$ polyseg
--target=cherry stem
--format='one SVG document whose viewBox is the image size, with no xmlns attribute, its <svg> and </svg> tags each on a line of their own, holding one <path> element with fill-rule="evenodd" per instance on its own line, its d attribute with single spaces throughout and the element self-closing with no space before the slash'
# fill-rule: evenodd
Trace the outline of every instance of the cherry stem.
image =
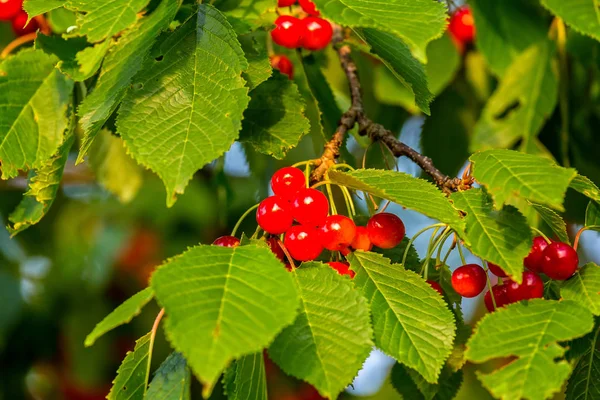
<svg viewBox="0 0 600 400">
<path fill-rule="evenodd" d="M 240 218 L 237 222 L 232 231 L 231 236 L 235 236 L 240 226 L 243 221 L 251 212 L 259 207 L 260 203 L 258 204 L 257 204 L 248 209 Z"/>
<path fill-rule="evenodd" d="M 450 231 L 451 232 L 446 233 L 444 238 L 443 239 L 443 240 L 438 247 L 438 250 L 436 258 L 436 265 L 439 265 L 441 260 L 441 253 L 443 249 L 443 247 L 448 238 L 454 233 Z"/>
<path fill-rule="evenodd" d="M 331 183 L 334 183 L 328 180 L 323 180 L 325 181 L 321 181 L 311 186 L 310 187 L 310 188 L 315 189 L 321 186 L 333 184 Z"/>
<path fill-rule="evenodd" d="M 457 248 L 461 259 L 462 265 L 466 265 L 466 261 L 463 253 L 461 244 L 460 243 L 460 239 L 457 238 L 456 244 L 457 242 Z"/>
<path fill-rule="evenodd" d="M 314 164 L 314 161 L 312 160 L 308 160 L 306 161 L 302 161 L 294 164 L 291 166 L 296 168 L 300 166 L 306 165 L 310 165 Z"/>
<path fill-rule="evenodd" d="M 537 228 L 533 227 L 530 228 L 540 236 L 544 238 L 545 241 L 549 244 L 553 243 L 552 242 L 551 239 L 548 238 L 542 231 Z"/>
<path fill-rule="evenodd" d="M 144 396 L 148 386 L 148 381 L 150 372 L 152 356 L 153 348 L 158 328 L 161 321 L 163 317 L 165 312 L 165 308 L 162 308 L 157 315 L 155 320 L 151 331 L 149 345 L 149 349 L 148 353 L 149 355 L 146 368 L 146 376 L 144 388 Z"/>
<path fill-rule="evenodd" d="M 344 186 L 339 186 L 342 192 L 346 205 L 349 216 L 352 218 L 356 215 L 356 213 L 352 199 L 348 189 Z"/>
<path fill-rule="evenodd" d="M 497 304 L 495 298 L 495 296 L 493 292 L 491 282 L 488 271 L 489 271 L 489 263 L 484 263 L 483 259 L 482 262 L 485 266 L 487 287 L 491 297 L 494 311 L 497 310 Z"/>
<path fill-rule="evenodd" d="M 439 224 L 434 224 L 426 227 L 417 232 L 409 241 L 404 252 L 402 260 L 402 265 L 405 266 L 405 264 L 409 250 L 416 239 L 422 234 L 428 230 L 433 228 L 446 226 L 446 225 L 442 223 L 437 223 Z"/>
<path fill-rule="evenodd" d="M 336 208 L 332 190 L 330 184 L 326 184 L 326 189 L 329 199 L 332 215 L 337 215 L 337 210 Z"/>
<path fill-rule="evenodd" d="M 448 225 L 440 234 L 440 235 L 436 237 L 437 233 L 441 228 L 437 228 L 432 235 L 430 240 L 429 247 L 425 260 L 423 264 L 422 271 L 425 280 L 429 279 L 428 278 L 428 270 L 430 261 L 434 251 L 439 246 L 442 241 L 449 233 L 451 228 Z"/>
<path fill-rule="evenodd" d="M 600 230 L 600 225 L 592 225 L 590 226 L 585 226 L 580 229 L 577 233 L 574 239 L 573 246 L 573 248 L 576 252 L 578 248 L 581 235 L 584 231 L 592 229 L 593 230 Z"/>
<path fill-rule="evenodd" d="M 389 200 L 387 200 L 384 206 L 381 207 L 377 212 L 377 213 L 381 213 L 385 212 L 385 211 L 391 203 L 391 201 Z"/>
<path fill-rule="evenodd" d="M 335 169 L 346 168 L 353 171 L 356 169 L 348 164 L 344 163 L 340 163 L 332 166 L 331 169 Z"/>
<path fill-rule="evenodd" d="M 37 36 L 37 32 L 33 32 L 19 37 L 14 40 L 7 45 L 0 54 L 0 58 L 3 59 L 7 57 L 13 50 L 20 46 L 24 44 L 35 40 Z"/>
<path fill-rule="evenodd" d="M 286 256 L 291 267 L 293 272 L 296 268 L 297 268 L 292 257 L 291 256 L 284 244 L 283 241 L 280 240 L 277 242 L 280 247 Z"/>
</svg>

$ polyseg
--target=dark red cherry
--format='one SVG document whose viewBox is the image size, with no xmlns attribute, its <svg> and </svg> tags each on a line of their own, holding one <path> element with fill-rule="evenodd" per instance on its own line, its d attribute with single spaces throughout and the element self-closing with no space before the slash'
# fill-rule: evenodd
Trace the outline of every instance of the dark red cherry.
<svg viewBox="0 0 600 400">
<path fill-rule="evenodd" d="M 454 290 L 463 297 L 471 298 L 480 294 L 485 287 L 487 278 L 486 274 L 483 268 L 476 264 L 467 264 L 458 268 L 453 272 L 451 280 Z"/>
<path fill-rule="evenodd" d="M 318 190 L 310 188 L 306 188 L 297 192 L 291 203 L 292 217 L 301 224 L 309 226 L 319 226 L 323 224 L 328 214 L 329 204 L 326 196 Z"/>
<path fill-rule="evenodd" d="M 0 0 L 0 20 L 6 21 L 10 21 L 22 10 L 23 0 Z"/>
<path fill-rule="evenodd" d="M 484 302 L 487 309 L 490 312 L 494 311 L 493 301 L 492 299 L 491 292 L 494 296 L 494 299 L 496 303 L 497 308 L 500 308 L 510 303 L 508 299 L 507 292 L 507 285 L 496 285 L 492 287 L 492 291 L 487 291 L 484 297 Z"/>
<path fill-rule="evenodd" d="M 443 290 L 439 283 L 435 281 L 429 280 L 425 281 L 435 290 L 441 295 L 443 296 Z"/>
<path fill-rule="evenodd" d="M 509 276 L 499 267 L 499 266 L 490 262 L 488 262 L 488 267 L 491 272 L 496 276 L 502 278 Z"/>
<path fill-rule="evenodd" d="M 287 200 L 291 200 L 297 192 L 306 187 L 306 181 L 304 173 L 300 169 L 293 167 L 284 167 L 274 173 L 271 179 L 271 187 L 275 195 L 277 195 Z"/>
<path fill-rule="evenodd" d="M 534 272 L 530 271 L 524 271 L 522 277 L 522 282 L 520 285 L 513 281 L 509 281 L 506 285 L 507 289 L 506 288 L 508 300 L 512 303 L 528 299 L 543 298 L 544 286 L 542 279 Z"/>
<path fill-rule="evenodd" d="M 327 264 L 331 266 L 334 269 L 341 275 L 346 275 L 351 277 L 349 278 L 354 278 L 355 274 L 355 272 L 351 270 L 350 271 L 349 264 L 346 262 L 328 262 Z"/>
<path fill-rule="evenodd" d="M 259 205 L 256 216 L 257 222 L 263 230 L 269 233 L 277 235 L 286 232 L 292 225 L 293 219 L 289 204 L 286 200 L 279 196 L 272 196 L 263 200 Z"/>
<path fill-rule="evenodd" d="M 579 262 L 578 254 L 570 245 L 560 242 L 554 242 L 546 247 L 542 254 L 542 263 L 541 261 L 542 272 L 552 279 L 557 280 L 565 280 L 571 277 L 577 270 Z"/>
<path fill-rule="evenodd" d="M 356 233 L 356 226 L 352 220 L 352 219 L 342 215 L 333 215 L 326 218 L 324 224 L 319 229 L 321 244 L 327 249 L 333 251 L 339 251 L 348 247 L 352 242 Z"/>
<path fill-rule="evenodd" d="M 316 9 L 316 6 L 313 1 L 309 0 L 299 0 L 299 4 L 303 10 L 305 12 L 311 16 L 320 16 L 320 12 Z"/>
<path fill-rule="evenodd" d="M 296 0 L 278 0 L 278 7 L 286 7 L 294 5 L 296 2 Z"/>
<path fill-rule="evenodd" d="M 470 8 L 467 6 L 463 6 L 456 10 L 451 16 L 448 29 L 453 36 L 460 42 L 464 44 L 472 42 L 475 36 L 475 29 L 474 20 Z"/>
<path fill-rule="evenodd" d="M 28 18 L 28 14 L 24 11 L 20 11 L 12 20 L 12 28 L 14 33 L 18 36 L 22 36 L 31 33 L 35 32 L 39 29 L 39 24 L 36 19 L 32 19 L 27 25 Z"/>
<path fill-rule="evenodd" d="M 302 39 L 302 46 L 306 49 L 315 51 L 325 48 L 331 41 L 333 34 L 333 29 L 331 25 L 328 21 L 318 17 L 308 17 L 302 20 L 305 25 L 305 30 Z"/>
<path fill-rule="evenodd" d="M 286 233 L 284 239 L 284 243 L 288 251 L 293 258 L 299 261 L 312 261 L 319 257 L 324 247 L 320 244 L 318 231 L 314 228 L 301 225 L 297 225 L 290 228 Z"/>
<path fill-rule="evenodd" d="M 271 56 L 270 59 L 271 66 L 275 69 L 278 69 L 282 74 L 287 75 L 289 79 L 293 79 L 294 73 L 294 67 L 291 61 L 287 56 L 283 55 L 277 55 L 275 56 Z M 288 167 L 291 168 L 293 167 Z"/>
<path fill-rule="evenodd" d="M 274 237 L 270 237 L 266 242 L 270 249 L 279 260 L 284 263 L 284 264 L 288 262 L 288 261 L 284 252 L 281 246 L 282 244 L 278 238 Z"/>
<path fill-rule="evenodd" d="M 236 247 L 240 244 L 240 240 L 238 238 L 231 236 L 224 236 L 217 238 L 212 244 L 217 246 L 226 247 Z"/>
<path fill-rule="evenodd" d="M 303 35 L 306 29 L 306 26 L 304 22 L 295 17 L 287 15 L 279 16 L 275 22 L 276 27 L 271 32 L 272 39 L 275 43 L 281 46 L 289 48 L 297 48 L 301 46 Z"/>
<path fill-rule="evenodd" d="M 528 256 L 524 258 L 524 263 L 525 267 L 534 272 L 541 272 L 542 268 L 542 254 L 548 245 L 548 242 L 541 236 L 536 236 L 533 240 L 532 248 Z"/>
<path fill-rule="evenodd" d="M 351 244 L 351 247 L 356 250 L 370 251 L 374 245 L 370 241 L 367 228 L 362 226 L 357 226 L 355 235 L 353 240 Z"/>
<path fill-rule="evenodd" d="M 386 213 L 379 213 L 372 216 L 367 223 L 367 228 L 368 236 L 372 244 L 383 249 L 391 249 L 398 245 L 404 237 L 405 233 L 405 227 L 401 219 L 394 214 Z"/>
</svg>

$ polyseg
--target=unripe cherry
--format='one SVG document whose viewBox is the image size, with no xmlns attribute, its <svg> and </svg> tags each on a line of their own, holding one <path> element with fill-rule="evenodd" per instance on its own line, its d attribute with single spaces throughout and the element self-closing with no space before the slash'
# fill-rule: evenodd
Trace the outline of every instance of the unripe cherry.
<svg viewBox="0 0 600 400">
<path fill-rule="evenodd" d="M 483 268 L 476 264 L 467 264 L 458 268 L 453 272 L 451 280 L 454 290 L 463 297 L 472 298 L 480 294 L 485 288 L 487 277 Z"/>
<path fill-rule="evenodd" d="M 288 251 L 293 258 L 299 261 L 312 261 L 319 257 L 324 248 L 319 241 L 318 232 L 315 228 L 301 225 L 296 226 L 292 226 L 286 233 L 284 239 L 284 243 Z"/>
<path fill-rule="evenodd" d="M 289 202 L 279 196 L 271 196 L 263 200 L 259 205 L 256 215 L 256 219 L 259 226 L 266 232 L 277 235 L 285 232 L 292 226 L 293 220 L 292 214 L 290 208 Z"/>
<path fill-rule="evenodd" d="M 323 224 L 328 214 L 329 204 L 326 196 L 318 190 L 311 188 L 307 188 L 299 191 L 295 194 L 291 202 L 291 209 L 293 218 L 301 224 L 315 227 Z"/>
<path fill-rule="evenodd" d="M 346 275 L 350 277 L 350 278 L 354 278 L 355 274 L 355 272 L 351 270 L 350 271 L 349 264 L 346 262 L 328 262 L 327 264 L 329 265 L 334 269 L 341 275 Z"/>
<path fill-rule="evenodd" d="M 287 200 L 291 200 L 299 190 L 306 188 L 306 180 L 304 174 L 300 169 L 293 167 L 284 167 L 274 173 L 271 179 L 271 187 L 275 195 L 277 195 Z"/>
<path fill-rule="evenodd" d="M 352 220 L 352 219 L 342 215 L 331 215 L 325 219 L 325 221 L 319 229 L 320 240 L 323 247 L 331 251 L 339 251 L 348 247 L 352 242 L 356 233 L 356 226 Z"/>
<path fill-rule="evenodd" d="M 218 246 L 225 247 L 235 247 L 239 246 L 241 240 L 237 238 L 232 236 L 222 236 L 218 238 L 211 244 Z"/>
<path fill-rule="evenodd" d="M 405 233 L 405 227 L 401 219 L 394 214 L 386 213 L 379 213 L 372 216 L 367 223 L 367 229 L 369 238 L 372 244 L 383 249 L 391 249 L 398 245 L 404 237 Z"/>
<path fill-rule="evenodd" d="M 552 279 L 557 280 L 565 280 L 571 277 L 577 270 L 579 262 L 578 254 L 570 245 L 560 242 L 554 242 L 546 247 L 542 254 L 542 259 L 541 264 L 542 272 Z"/>
<path fill-rule="evenodd" d="M 305 23 L 297 18 L 289 15 L 281 15 L 275 22 L 276 27 L 271 32 L 272 39 L 275 43 L 281 46 L 289 48 L 297 48 L 301 46 L 302 42 L 302 38 L 306 28 Z"/>
<path fill-rule="evenodd" d="M 542 279 L 534 272 L 530 271 L 524 271 L 522 277 L 522 283 L 518 285 L 515 281 L 510 281 L 506 284 L 507 288 L 507 295 L 509 302 L 517 302 L 523 300 L 543 297 L 544 287 Z"/>
<path fill-rule="evenodd" d="M 305 25 L 305 29 L 302 35 L 302 46 L 306 49 L 316 51 L 325 48 L 331 41 L 333 34 L 333 29 L 331 25 L 328 21 L 318 17 L 308 17 L 302 20 Z"/>
</svg>

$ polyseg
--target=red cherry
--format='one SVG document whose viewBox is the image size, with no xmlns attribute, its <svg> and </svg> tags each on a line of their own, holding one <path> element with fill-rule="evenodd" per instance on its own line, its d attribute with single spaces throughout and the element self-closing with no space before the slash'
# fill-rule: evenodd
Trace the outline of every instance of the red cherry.
<svg viewBox="0 0 600 400">
<path fill-rule="evenodd" d="M 569 245 L 561 242 L 554 242 L 546 247 L 542 254 L 542 263 L 541 261 L 542 272 L 552 279 L 557 280 L 565 280 L 571 277 L 578 268 L 579 260 L 577 252 Z"/>
<path fill-rule="evenodd" d="M 292 215 L 296 221 L 303 225 L 312 226 L 319 226 L 323 224 L 328 214 L 329 204 L 325 195 L 318 190 L 310 188 L 303 189 L 296 193 L 291 203 L 292 211 Z"/>
<path fill-rule="evenodd" d="M 449 27 L 450 33 L 459 41 L 463 43 L 469 43 L 473 41 L 475 34 L 475 29 L 474 20 L 470 8 L 467 6 L 463 6 L 456 10 L 450 18 Z"/>
<path fill-rule="evenodd" d="M 308 17 L 302 20 L 305 25 L 305 31 L 302 38 L 302 46 L 306 49 L 315 51 L 325 48 L 331 41 L 333 34 L 333 29 L 331 25 L 328 21 L 318 17 Z"/>
<path fill-rule="evenodd" d="M 496 285 L 492 287 L 492 291 L 487 291 L 484 297 L 484 301 L 485 305 L 489 312 L 495 311 L 494 310 L 493 302 L 492 297 L 493 293 L 494 298 L 497 308 L 500 308 L 510 303 L 507 296 L 507 285 Z"/>
<path fill-rule="evenodd" d="M 289 203 L 284 199 L 278 196 L 272 196 L 263 200 L 258 206 L 256 217 L 258 225 L 266 232 L 277 235 L 286 232 L 292 225 L 293 219 Z"/>
<path fill-rule="evenodd" d="M 356 250 L 370 251 L 374 245 L 370 241 L 367 228 L 362 226 L 357 226 L 355 235 L 353 240 L 350 246 Z"/>
<path fill-rule="evenodd" d="M 278 0 L 278 7 L 286 7 L 294 5 L 296 2 L 296 0 Z"/>
<path fill-rule="evenodd" d="M 341 275 L 347 275 L 351 277 L 349 278 L 354 278 L 355 274 L 355 272 L 349 269 L 349 264 L 346 262 L 328 262 L 327 264 L 331 266 L 334 269 Z"/>
<path fill-rule="evenodd" d="M 499 266 L 490 262 L 488 262 L 488 267 L 491 272 L 496 276 L 502 278 L 509 276 L 499 267 Z"/>
<path fill-rule="evenodd" d="M 299 261 L 308 261 L 315 260 L 322 252 L 323 248 L 319 240 L 318 231 L 314 228 L 301 225 L 297 225 L 290 228 L 286 233 L 284 239 L 284 243 L 288 251 L 293 258 Z"/>
<path fill-rule="evenodd" d="M 316 16 L 316 17 L 320 16 L 320 12 L 316 9 L 316 6 L 313 1 L 309 0 L 299 0 L 299 4 L 303 10 L 305 12 L 311 16 Z"/>
<path fill-rule="evenodd" d="M 39 27 L 37 20 L 33 19 L 27 24 L 28 16 L 26 12 L 21 11 L 12 19 L 12 28 L 14 33 L 18 36 L 22 36 L 27 34 L 32 33 L 37 31 Z"/>
<path fill-rule="evenodd" d="M 237 238 L 232 236 L 223 236 L 218 238 L 211 244 L 218 246 L 225 247 L 235 247 L 239 246 L 241 240 Z"/>
<path fill-rule="evenodd" d="M 0 0 L 0 20 L 9 21 L 13 19 L 22 9 L 23 0 Z"/>
<path fill-rule="evenodd" d="M 342 255 L 345 256 L 349 255 L 352 251 L 350 248 L 346 247 L 344 248 L 342 248 L 339 250 Z"/>
<path fill-rule="evenodd" d="M 298 191 L 306 187 L 306 181 L 304 173 L 300 169 L 293 167 L 284 167 L 274 173 L 271 179 L 271 188 L 275 194 L 287 200 L 291 200 Z"/>
<path fill-rule="evenodd" d="M 463 297 L 471 298 L 480 294 L 485 287 L 487 278 L 486 274 L 483 268 L 476 264 L 467 264 L 458 268 L 453 272 L 451 280 L 454 290 Z"/>
<path fill-rule="evenodd" d="M 266 242 L 270 249 L 279 260 L 285 264 L 287 261 L 286 256 L 281 246 L 279 245 L 281 244 L 280 240 L 274 237 L 270 237 Z"/>
<path fill-rule="evenodd" d="M 281 15 L 275 22 L 276 27 L 271 32 L 272 39 L 277 44 L 289 48 L 297 48 L 301 46 L 302 42 L 302 37 L 305 31 L 305 24 L 297 18 L 289 15 Z"/>
<path fill-rule="evenodd" d="M 385 249 L 390 249 L 398 245 L 402 240 L 405 234 L 405 227 L 401 219 L 394 214 L 386 213 L 379 213 L 372 216 L 367 223 L 368 236 L 373 245 Z"/>
<path fill-rule="evenodd" d="M 284 55 L 277 55 L 275 56 L 271 56 L 270 61 L 271 65 L 274 69 L 278 69 L 282 74 L 287 75 L 289 79 L 293 79 L 294 67 L 290 59 Z"/>
<path fill-rule="evenodd" d="M 534 272 L 524 270 L 522 278 L 522 284 L 518 285 L 515 281 L 510 281 L 506 284 L 507 288 L 507 295 L 509 302 L 516 302 L 527 299 L 539 298 L 543 298 L 544 286 L 542 279 Z"/>
<path fill-rule="evenodd" d="M 319 229 L 321 244 L 327 249 L 333 251 L 339 251 L 348 247 L 352 242 L 356 233 L 356 226 L 350 218 L 342 215 L 333 215 L 326 218 L 325 222 Z"/>
<path fill-rule="evenodd" d="M 525 267 L 532 271 L 537 272 L 541 272 L 542 266 L 542 254 L 548 245 L 548 242 L 541 236 L 536 236 L 533 240 L 532 248 L 528 256 L 524 258 L 524 263 Z"/>
<path fill-rule="evenodd" d="M 427 280 L 426 282 L 435 290 L 441 295 L 443 296 L 443 290 L 439 283 L 435 281 Z"/>
</svg>

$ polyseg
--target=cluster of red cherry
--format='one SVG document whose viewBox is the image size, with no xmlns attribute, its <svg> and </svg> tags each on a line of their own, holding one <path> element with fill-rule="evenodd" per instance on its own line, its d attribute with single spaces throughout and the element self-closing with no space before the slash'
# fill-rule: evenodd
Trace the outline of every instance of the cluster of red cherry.
<svg viewBox="0 0 600 400">
<path fill-rule="evenodd" d="M 22 10 L 23 0 L 0 0 L 0 21 L 11 21 L 13 32 L 18 36 L 22 36 L 26 34 L 35 32 L 39 27 L 38 22 L 34 19 L 27 24 L 28 16 L 26 12 Z"/>
<path fill-rule="evenodd" d="M 329 203 L 327 197 L 319 190 L 307 187 L 304 172 L 294 167 L 286 167 L 276 171 L 271 180 L 271 185 L 274 195 L 263 200 L 257 207 L 256 220 L 261 229 L 271 235 L 267 242 L 270 248 L 283 263 L 291 262 L 290 258 L 300 261 L 311 261 L 317 259 L 325 249 L 347 255 L 353 250 L 369 251 L 374 246 L 385 249 L 393 248 L 401 242 L 405 234 L 405 228 L 401 219 L 394 214 L 386 213 L 379 213 L 372 216 L 366 226 L 356 226 L 351 218 L 341 215 L 329 215 Z M 223 246 L 233 247 L 239 245 L 239 239 L 228 235 L 217 239 L 213 244 Z M 343 275 L 354 276 L 354 272 L 350 270 L 347 262 L 332 262 L 327 263 Z M 284 235 L 283 242 L 278 239 L 278 235 Z"/>
<path fill-rule="evenodd" d="M 543 297 L 544 284 L 538 273 L 543 273 L 550 278 L 556 280 L 565 280 L 571 277 L 577 271 L 579 260 L 577 252 L 568 244 L 556 241 L 549 241 L 538 235 L 533 241 L 531 252 L 523 261 L 524 265 L 528 270 L 524 271 L 521 285 L 509 279 L 503 279 L 483 296 L 487 310 L 492 311 L 496 308 L 515 302 L 523 300 Z M 455 270 L 452 276 L 452 286 L 462 297 L 474 297 L 478 295 L 484 290 L 487 279 L 486 273 L 481 266 L 474 264 L 467 264 Z M 507 278 L 507 274 L 498 266 L 488 262 L 489 270 L 499 278 Z"/>
</svg>

